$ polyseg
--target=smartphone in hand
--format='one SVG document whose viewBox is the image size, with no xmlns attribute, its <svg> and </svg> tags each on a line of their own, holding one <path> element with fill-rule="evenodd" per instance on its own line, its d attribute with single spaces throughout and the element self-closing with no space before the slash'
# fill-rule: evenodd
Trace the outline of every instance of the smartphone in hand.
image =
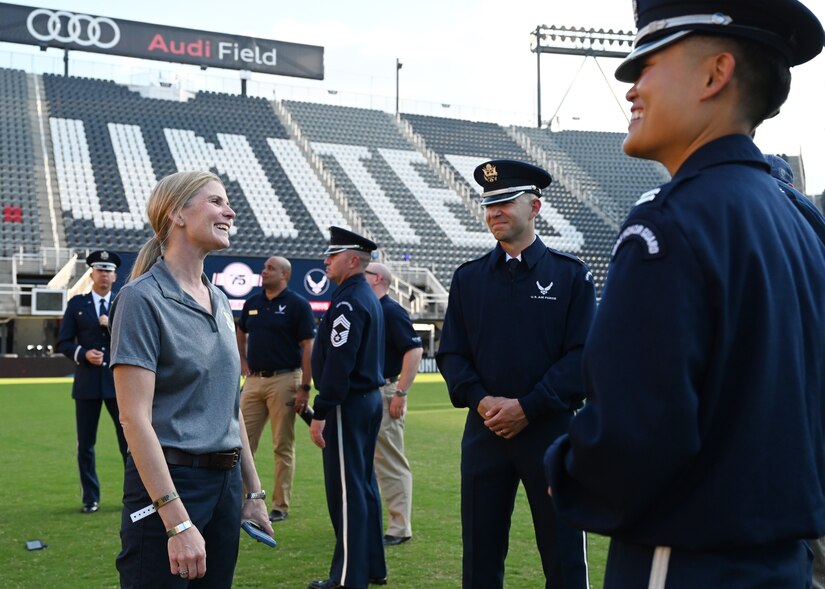
<svg viewBox="0 0 825 589">
<path fill-rule="evenodd" d="M 263 531 L 261 527 L 256 523 L 250 520 L 244 520 L 241 525 L 241 528 L 246 532 L 254 539 L 267 545 L 274 548 L 277 544 L 274 538 Z"/>
</svg>

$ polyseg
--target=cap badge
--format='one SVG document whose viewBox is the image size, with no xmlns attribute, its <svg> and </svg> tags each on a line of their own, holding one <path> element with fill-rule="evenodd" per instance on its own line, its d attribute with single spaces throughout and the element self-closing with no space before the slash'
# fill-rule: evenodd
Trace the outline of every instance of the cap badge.
<svg viewBox="0 0 825 589">
<path fill-rule="evenodd" d="M 107 251 L 103 250 L 105 251 L 101 251 L 100 255 L 100 259 L 105 261 L 109 259 L 109 255 Z"/>
<path fill-rule="evenodd" d="M 496 167 L 489 163 L 482 168 L 483 175 L 486 182 L 491 183 L 497 181 L 498 176 L 497 172 Z"/>
</svg>

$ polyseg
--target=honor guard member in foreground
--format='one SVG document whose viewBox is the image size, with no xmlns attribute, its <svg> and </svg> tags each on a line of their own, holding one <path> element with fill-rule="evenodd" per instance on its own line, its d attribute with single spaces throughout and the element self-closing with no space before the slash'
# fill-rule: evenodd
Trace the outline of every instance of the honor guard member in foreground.
<svg viewBox="0 0 825 589">
<path fill-rule="evenodd" d="M 261 275 L 263 291 L 246 300 L 236 328 L 237 342 L 241 360 L 241 372 L 247 377 L 241 394 L 241 408 L 253 456 L 257 449 L 261 434 L 268 418 L 271 423 L 274 457 L 275 483 L 269 519 L 273 522 L 285 520 L 288 514 L 295 468 L 295 414 L 304 412 L 308 405 L 311 376 L 310 360 L 315 328 L 313 313 L 307 300 L 288 288 L 291 272 L 291 264 L 285 257 L 273 256 L 266 260 Z"/>
<path fill-rule="evenodd" d="M 459 408 L 469 407 L 462 443 L 461 476 L 461 501 L 464 589 L 501 589 L 503 582 L 511 515 L 519 482 L 523 483 L 530 506 L 547 588 L 581 589 L 588 588 L 584 534 L 558 522 L 543 473 L 542 460 L 546 448 L 566 430 L 574 411 L 582 405 L 581 354 L 595 309 L 595 292 L 591 274 L 583 261 L 545 246 L 535 233 L 535 220 L 541 207 L 541 190 L 553 180 L 543 169 L 517 161 L 500 160 L 484 163 L 475 170 L 475 180 L 484 188 L 482 199 L 488 228 L 499 243 L 491 252 L 458 268 L 453 277 L 437 360 L 446 381 L 452 403 Z"/>
<path fill-rule="evenodd" d="M 113 297 L 111 292 L 121 260 L 117 254 L 103 250 L 91 252 L 85 261 L 91 269 L 92 291 L 72 298 L 68 303 L 59 329 L 57 349 L 77 364 L 72 390 L 76 410 L 77 456 L 82 494 L 82 513 L 93 513 L 99 511 L 100 485 L 96 472 L 95 449 L 101 406 L 105 406 L 114 423 L 119 449 L 124 461 L 126 460 L 127 444 L 120 424 L 113 377 L 109 362 L 110 356 L 110 335 L 108 317 Z"/>
<path fill-rule="evenodd" d="M 825 34 L 817 18 L 797 0 L 698 1 L 638 0 L 636 47 L 615 72 L 617 79 L 634 84 L 627 93 L 632 115 L 623 150 L 629 155 L 661 162 L 673 176 L 671 181 L 641 197 L 623 225 L 615 245 L 602 300 L 585 348 L 584 369 L 588 403 L 571 422 L 570 432 L 549 450 L 546 461 L 551 489 L 559 514 L 573 525 L 611 536 L 605 588 L 697 589 L 785 588 L 810 586 L 810 553 L 803 540 L 825 534 L 825 449 L 822 394 L 825 389 L 825 246 L 769 173 L 769 166 L 749 136 L 765 118 L 776 114 L 790 90 L 789 67 L 810 60 L 822 50 Z"/>
<path fill-rule="evenodd" d="M 327 503 L 336 541 L 328 579 L 309 583 L 309 589 L 366 589 L 369 584 L 386 584 L 387 572 L 382 541 L 382 511 L 380 495 L 373 468 L 373 462 L 382 413 L 382 402 L 379 389 L 384 383 L 384 323 L 380 304 L 365 280 L 364 272 L 377 245 L 369 239 L 339 227 L 330 227 L 330 245 L 324 253 L 327 278 L 339 286 L 332 295 L 330 306 L 320 322 L 312 353 L 312 372 L 318 393 L 314 401 L 314 418 L 309 426 L 312 442 L 322 449 Z"/>
<path fill-rule="evenodd" d="M 384 540 L 384 545 L 397 545 L 408 541 L 412 536 L 411 518 L 412 500 L 412 475 L 409 463 L 404 452 L 404 431 L 407 394 L 415 378 L 423 353 L 421 337 L 416 334 L 408 313 L 388 295 L 392 274 L 384 264 L 373 262 L 366 269 L 367 281 L 382 306 L 385 328 L 385 361 L 383 374 L 385 383 L 381 388 L 383 403 L 383 414 L 375 456 L 375 470 L 380 490 L 387 507 L 389 520 Z"/>
</svg>

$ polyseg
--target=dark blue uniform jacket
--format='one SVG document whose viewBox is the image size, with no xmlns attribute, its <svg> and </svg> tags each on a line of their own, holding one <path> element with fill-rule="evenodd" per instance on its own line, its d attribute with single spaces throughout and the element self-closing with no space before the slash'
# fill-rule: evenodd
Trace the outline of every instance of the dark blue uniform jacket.
<svg viewBox="0 0 825 589">
<path fill-rule="evenodd" d="M 330 306 L 320 322 L 312 353 L 312 372 L 315 386 L 319 391 L 313 406 L 316 419 L 323 420 L 331 409 L 340 404 L 351 393 L 364 393 L 376 390 L 384 384 L 383 370 L 384 360 L 384 321 L 379 301 L 366 282 L 363 274 L 357 274 L 345 280 L 333 294 Z"/>
<path fill-rule="evenodd" d="M 823 438 L 825 371 L 825 246 L 771 177 L 758 149 L 748 137 L 737 135 L 717 139 L 693 153 L 669 183 L 643 197 L 626 220 L 616 245 L 601 303 L 584 354 L 587 405 L 573 419 L 569 432 L 549 449 L 545 462 L 557 510 L 572 525 L 635 543 L 704 550 L 762 544 L 782 540 L 819 537 L 825 533 L 825 442 Z"/>
<path fill-rule="evenodd" d="M 115 399 L 115 392 L 112 373 L 109 362 L 110 334 L 108 329 L 100 326 L 92 295 L 92 293 L 74 296 L 68 303 L 59 330 L 57 348 L 59 352 L 78 364 L 73 382 L 72 397 L 76 399 Z M 104 363 L 101 367 L 90 364 L 84 356 L 89 349 L 96 349 L 104 352 Z M 114 301 L 114 294 L 111 294 L 109 300 Z"/>
<path fill-rule="evenodd" d="M 522 254 L 522 264 L 528 265 L 512 280 L 505 263 L 505 253 L 500 244 L 481 258 L 463 264 L 454 273 L 437 359 L 438 365 L 446 380 L 453 406 L 475 409 L 482 398 L 488 395 L 518 398 L 529 422 L 559 411 L 566 412 L 580 407 L 582 402 L 581 354 L 595 308 L 595 292 L 591 274 L 582 260 L 548 248 L 538 238 Z"/>
<path fill-rule="evenodd" d="M 777 181 L 779 188 L 791 201 L 799 212 L 806 220 L 822 242 L 825 243 L 825 217 L 808 198 L 793 187 L 781 181 Z"/>
</svg>

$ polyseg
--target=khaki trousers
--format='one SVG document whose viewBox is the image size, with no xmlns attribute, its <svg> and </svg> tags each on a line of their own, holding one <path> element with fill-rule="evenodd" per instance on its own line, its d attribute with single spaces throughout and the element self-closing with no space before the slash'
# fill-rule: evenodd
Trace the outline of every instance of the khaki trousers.
<svg viewBox="0 0 825 589">
<path fill-rule="evenodd" d="M 825 537 L 821 537 L 817 539 L 808 541 L 814 554 L 813 563 L 813 575 L 812 584 L 813 589 L 825 589 Z"/>
<path fill-rule="evenodd" d="M 402 415 L 399 419 L 392 419 L 389 414 L 389 406 L 397 387 L 397 383 L 391 383 L 380 388 L 383 400 L 383 415 L 375 452 L 374 468 L 379 487 L 389 515 L 389 519 L 386 534 L 399 537 L 412 537 L 411 519 L 412 497 L 412 475 L 409 463 L 404 453 L 404 438 L 405 416 Z"/>
<path fill-rule="evenodd" d="M 302 377 L 302 371 L 298 369 L 292 372 L 266 378 L 257 376 L 247 376 L 240 398 L 240 405 L 252 453 L 256 452 L 261 435 L 268 418 L 271 423 L 274 463 L 274 486 L 271 502 L 272 509 L 288 513 L 295 468 L 295 418 L 294 403 L 298 386 Z"/>
</svg>

